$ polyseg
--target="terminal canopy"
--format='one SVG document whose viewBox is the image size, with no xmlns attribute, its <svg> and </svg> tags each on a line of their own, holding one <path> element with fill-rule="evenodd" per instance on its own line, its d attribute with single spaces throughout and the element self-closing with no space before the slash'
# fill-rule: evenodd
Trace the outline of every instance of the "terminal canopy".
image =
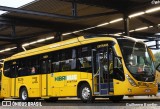
<svg viewBox="0 0 160 109">
<path fill-rule="evenodd" d="M 22 45 L 26 44 L 28 50 L 29 49 L 41 46 L 58 41 L 82 35 L 99 34 L 126 35 L 126 33 L 132 37 L 143 39 L 147 41 L 156 41 L 156 45 L 154 45 L 158 50 L 159 46 L 160 35 L 157 33 L 160 33 L 160 2 L 153 0 L 91 0 L 23 0 L 23 2 L 18 0 L 10 1 L 12 0 L 5 0 L 1 0 L 0 11 L 0 53 L 1 57 L 6 57 L 16 53 L 23 50 Z"/>
</svg>

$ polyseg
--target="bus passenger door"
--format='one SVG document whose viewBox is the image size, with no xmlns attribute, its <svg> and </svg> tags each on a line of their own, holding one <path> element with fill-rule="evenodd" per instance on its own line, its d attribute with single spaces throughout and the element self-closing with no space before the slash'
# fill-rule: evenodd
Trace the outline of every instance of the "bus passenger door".
<svg viewBox="0 0 160 109">
<path fill-rule="evenodd" d="M 111 62 L 110 58 L 113 58 L 109 56 L 110 54 L 110 52 L 108 46 L 106 46 L 106 47 L 94 49 L 92 49 L 92 64 L 93 68 L 92 66 L 93 80 L 93 94 L 96 95 L 105 95 L 103 96 L 109 95 L 109 91 L 110 93 L 113 89 L 113 80 L 110 75 L 110 66 Z"/>
<path fill-rule="evenodd" d="M 42 84 L 41 92 L 42 96 L 47 96 L 51 95 L 51 91 L 50 88 L 51 84 L 50 86 L 51 83 L 49 82 L 50 78 L 51 77 L 47 74 L 51 73 L 51 60 L 49 59 L 43 59 L 41 62 L 41 74 L 42 72 L 41 81 L 41 86 Z"/>
</svg>

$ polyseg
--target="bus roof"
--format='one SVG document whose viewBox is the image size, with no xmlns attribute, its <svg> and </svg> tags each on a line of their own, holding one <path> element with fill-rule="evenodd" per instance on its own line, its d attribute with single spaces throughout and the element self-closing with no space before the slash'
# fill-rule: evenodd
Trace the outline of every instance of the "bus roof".
<svg viewBox="0 0 160 109">
<path fill-rule="evenodd" d="M 5 61 L 16 59 L 26 57 L 35 55 L 45 53 L 52 51 L 55 51 L 63 49 L 72 47 L 82 45 L 89 43 L 93 43 L 99 41 L 112 41 L 116 42 L 116 38 L 111 36 L 103 35 L 98 35 L 100 36 L 96 35 L 98 36 L 82 36 L 75 38 L 70 39 L 68 40 L 62 41 L 55 43 L 47 45 L 40 47 L 25 51 L 15 54 L 12 56 L 5 59 Z"/>
</svg>

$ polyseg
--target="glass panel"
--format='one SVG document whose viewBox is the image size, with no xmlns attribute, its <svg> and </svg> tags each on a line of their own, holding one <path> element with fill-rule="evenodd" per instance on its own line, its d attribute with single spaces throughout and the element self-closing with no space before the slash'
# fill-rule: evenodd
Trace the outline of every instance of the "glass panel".
<svg viewBox="0 0 160 109">
<path fill-rule="evenodd" d="M 123 57 L 125 61 L 126 66 L 134 77 L 138 80 L 141 81 L 154 81 L 155 75 L 154 77 L 155 72 L 155 68 L 152 59 L 151 61 L 151 56 L 149 54 L 148 50 L 145 45 L 141 42 L 137 42 L 132 40 L 122 39 L 124 40 L 119 40 L 119 43 L 122 51 Z"/>
</svg>

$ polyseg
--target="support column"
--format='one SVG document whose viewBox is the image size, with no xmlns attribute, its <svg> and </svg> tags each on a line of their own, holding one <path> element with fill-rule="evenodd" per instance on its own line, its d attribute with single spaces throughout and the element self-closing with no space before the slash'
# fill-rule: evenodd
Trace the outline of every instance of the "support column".
<svg viewBox="0 0 160 109">
<path fill-rule="evenodd" d="M 130 35 L 129 32 L 129 18 L 127 14 L 124 14 L 123 20 L 124 22 L 124 28 L 125 34 L 123 35 L 128 36 Z"/>
<path fill-rule="evenodd" d="M 16 36 L 16 30 L 15 25 L 12 25 L 12 29 L 11 36 L 14 37 Z"/>
<path fill-rule="evenodd" d="M 72 3 L 72 16 L 77 16 L 77 5 L 76 0 L 73 0 Z"/>
<path fill-rule="evenodd" d="M 62 33 L 61 32 L 57 32 L 55 36 L 55 40 L 54 38 L 55 42 L 57 42 L 64 40 L 62 38 Z"/>
<path fill-rule="evenodd" d="M 23 51 L 22 46 L 22 44 L 20 43 L 15 44 L 17 45 L 17 53 L 20 52 L 22 52 Z"/>
<path fill-rule="evenodd" d="M 156 49 L 159 49 L 160 47 L 159 46 L 159 42 L 160 41 L 156 40 Z"/>
</svg>

